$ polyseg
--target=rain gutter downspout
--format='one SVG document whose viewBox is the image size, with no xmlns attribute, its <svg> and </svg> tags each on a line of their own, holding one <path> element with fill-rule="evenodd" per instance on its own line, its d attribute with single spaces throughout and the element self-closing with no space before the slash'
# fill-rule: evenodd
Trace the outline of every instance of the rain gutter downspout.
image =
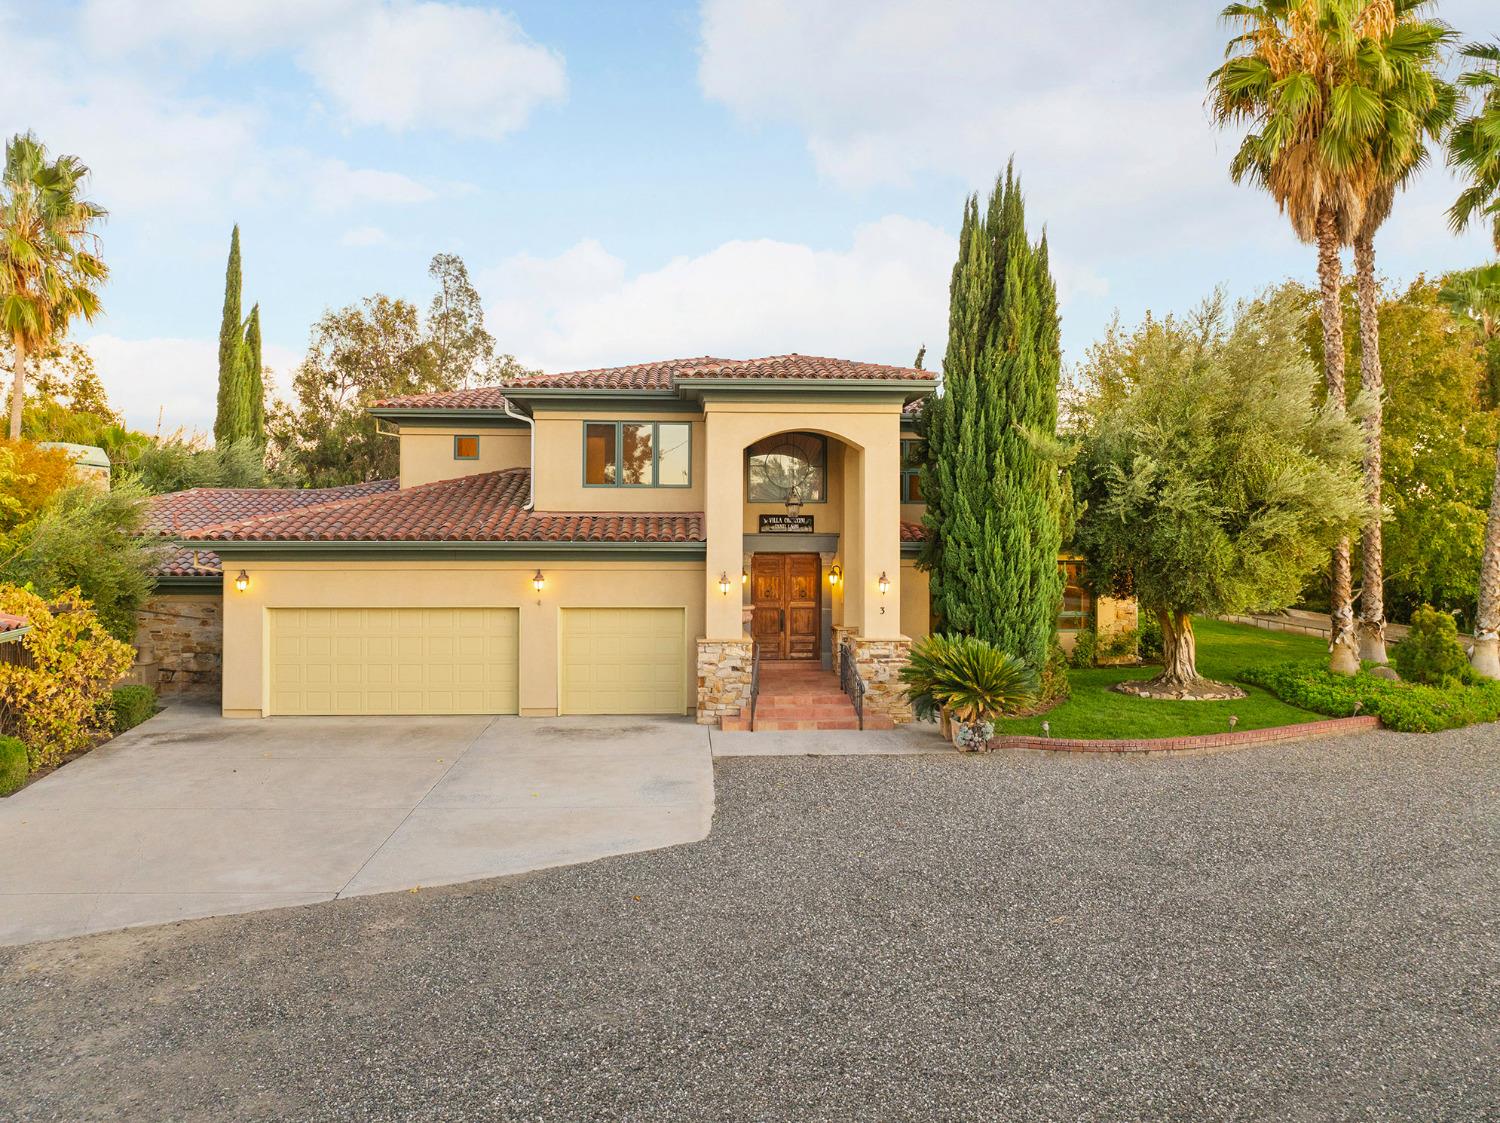
<svg viewBox="0 0 1500 1123">
<path fill-rule="evenodd" d="M 523 505 L 523 510 L 530 511 L 534 508 L 535 497 L 534 492 L 535 482 L 535 422 L 533 417 L 515 411 L 508 397 L 502 397 L 502 403 L 505 414 L 514 419 L 520 420 L 527 424 L 530 430 L 529 447 L 528 499 Z"/>
</svg>

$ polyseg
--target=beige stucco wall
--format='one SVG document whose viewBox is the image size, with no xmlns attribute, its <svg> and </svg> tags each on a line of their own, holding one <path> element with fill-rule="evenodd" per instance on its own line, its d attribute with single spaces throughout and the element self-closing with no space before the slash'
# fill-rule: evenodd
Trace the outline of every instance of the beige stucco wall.
<svg viewBox="0 0 1500 1123">
<path fill-rule="evenodd" d="M 927 636 L 930 632 L 930 609 L 928 576 L 925 572 L 918 570 L 913 560 L 903 560 L 901 567 L 901 627 L 904 634 L 914 640 Z"/>
<path fill-rule="evenodd" d="M 316 561 L 235 561 L 226 564 L 247 570 L 251 583 L 244 593 L 228 588 L 224 600 L 223 712 L 230 717 L 260 717 L 266 711 L 268 682 L 268 609 L 309 607 L 511 607 L 519 609 L 519 700 L 522 715 L 547 716 L 557 713 L 559 684 L 559 609 L 593 607 L 685 607 L 683 666 L 685 695 L 691 706 L 696 694 L 696 641 L 704 632 L 704 568 L 701 563 L 666 561 L 617 562 L 516 560 L 466 562 Z M 547 582 L 542 594 L 534 592 L 530 578 L 539 567 Z"/>
<path fill-rule="evenodd" d="M 704 505 L 703 488 L 705 453 L 703 416 L 688 412 L 657 411 L 612 407 L 607 400 L 601 400 L 598 408 L 584 412 L 539 410 L 536 414 L 536 508 L 551 511 L 701 511 Z M 584 459 L 584 423 L 588 421 L 633 421 L 686 422 L 692 424 L 691 443 L 692 466 L 689 487 L 585 487 L 583 481 Z"/>
<path fill-rule="evenodd" d="M 528 467 L 530 460 L 530 434 L 527 428 L 488 428 L 470 426 L 466 427 L 425 428 L 407 427 L 400 432 L 400 469 L 399 486 L 404 488 L 447 479 L 517 467 Z M 458 435 L 475 435 L 479 437 L 479 460 L 460 460 L 454 458 L 454 437 Z"/>
</svg>

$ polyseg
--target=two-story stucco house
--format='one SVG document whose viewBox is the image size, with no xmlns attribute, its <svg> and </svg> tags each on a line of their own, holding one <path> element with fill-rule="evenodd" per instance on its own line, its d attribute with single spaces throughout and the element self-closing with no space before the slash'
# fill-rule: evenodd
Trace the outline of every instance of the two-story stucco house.
<svg viewBox="0 0 1500 1123">
<path fill-rule="evenodd" d="M 162 498 L 154 528 L 178 541 L 180 551 L 164 570 L 163 593 L 222 598 L 222 704 L 225 715 L 518 713 L 523 715 L 691 713 L 704 723 L 737 718 L 748 704 L 753 649 L 764 662 L 830 668 L 845 644 L 869 689 L 865 707 L 898 722 L 908 715 L 893 681 L 910 640 L 929 631 L 927 581 L 914 566 L 922 508 L 916 476 L 903 461 L 913 409 L 936 388 L 932 372 L 796 354 L 743 361 L 707 357 L 530 377 L 503 386 L 384 400 L 371 410 L 400 446 L 400 479 L 323 491 L 193 491 Z"/>
</svg>

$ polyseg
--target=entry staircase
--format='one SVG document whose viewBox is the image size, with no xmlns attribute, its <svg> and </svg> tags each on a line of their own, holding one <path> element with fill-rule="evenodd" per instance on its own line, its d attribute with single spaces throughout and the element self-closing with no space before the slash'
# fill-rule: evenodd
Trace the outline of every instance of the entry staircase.
<svg viewBox="0 0 1500 1123">
<path fill-rule="evenodd" d="M 737 718 L 721 718 L 721 728 L 727 731 L 801 731 L 890 729 L 894 727 L 887 714 L 864 711 L 863 720 L 850 695 L 843 691 L 838 675 L 810 661 L 781 661 L 761 660 L 755 670 L 755 695 L 750 706 Z"/>
</svg>

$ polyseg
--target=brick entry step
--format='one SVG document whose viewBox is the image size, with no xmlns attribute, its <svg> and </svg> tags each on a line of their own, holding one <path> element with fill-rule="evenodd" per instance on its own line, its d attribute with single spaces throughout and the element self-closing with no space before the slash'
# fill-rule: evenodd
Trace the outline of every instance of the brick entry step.
<svg viewBox="0 0 1500 1123">
<path fill-rule="evenodd" d="M 760 667 L 758 700 L 756 704 L 753 731 L 786 731 L 859 730 L 859 720 L 851 699 L 841 691 L 838 675 L 809 662 L 763 660 Z M 889 716 L 866 708 L 864 729 L 889 729 L 894 727 Z M 727 731 L 752 730 L 747 710 L 738 718 L 721 719 L 721 728 Z"/>
</svg>

